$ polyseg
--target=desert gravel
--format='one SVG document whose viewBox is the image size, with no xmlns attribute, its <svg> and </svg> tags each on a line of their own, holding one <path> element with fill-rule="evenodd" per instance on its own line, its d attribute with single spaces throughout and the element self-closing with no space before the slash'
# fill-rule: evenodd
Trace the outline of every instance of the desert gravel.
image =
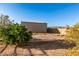
<svg viewBox="0 0 79 59">
<path fill-rule="evenodd" d="M 68 48 L 71 46 L 69 46 L 64 43 L 64 38 L 66 38 L 62 35 L 58 34 L 51 34 L 45 33 L 47 34 L 41 33 L 37 33 L 39 34 L 33 34 L 32 38 L 33 36 L 33 39 L 26 45 L 28 46 L 21 47 L 17 47 L 15 45 L 8 45 L 3 52 L 1 52 L 2 50 L 5 46 L 6 45 L 0 45 L 0 53 L 1 51 L 0 55 L 3 56 L 63 56 L 68 52 Z M 15 46 L 16 48 L 15 50 Z"/>
</svg>

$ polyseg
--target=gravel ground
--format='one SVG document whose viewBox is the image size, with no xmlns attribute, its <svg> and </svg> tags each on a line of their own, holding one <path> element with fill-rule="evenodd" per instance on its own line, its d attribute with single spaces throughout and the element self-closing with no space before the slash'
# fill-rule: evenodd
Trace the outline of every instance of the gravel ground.
<svg viewBox="0 0 79 59">
<path fill-rule="evenodd" d="M 63 35 L 57 34 L 52 34 L 44 33 L 46 34 L 39 33 L 37 34 L 33 34 L 32 38 L 33 37 L 34 38 L 30 41 L 32 42 L 36 42 L 43 41 L 48 41 L 59 40 L 63 40 L 65 37 Z"/>
<path fill-rule="evenodd" d="M 18 47 L 14 45 L 10 45 L 6 46 L 4 45 L 0 45 L 0 55 L 3 56 L 66 56 L 64 55 L 68 52 L 68 48 L 72 47 L 71 46 L 66 44 L 65 42 L 64 44 L 64 36 L 63 35 L 55 34 L 49 34 L 45 33 L 47 34 L 33 34 L 33 39 L 29 42 L 27 46 L 22 47 Z"/>
</svg>

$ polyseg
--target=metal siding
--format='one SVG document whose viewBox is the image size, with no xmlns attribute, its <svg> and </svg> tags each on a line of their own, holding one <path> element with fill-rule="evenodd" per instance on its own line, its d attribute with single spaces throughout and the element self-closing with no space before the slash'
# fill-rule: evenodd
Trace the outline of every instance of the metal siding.
<svg viewBox="0 0 79 59">
<path fill-rule="evenodd" d="M 45 23 L 40 23 L 28 22 L 22 22 L 22 26 L 23 25 L 27 28 L 28 28 L 29 31 L 36 32 L 47 32 L 47 24 Z"/>
</svg>

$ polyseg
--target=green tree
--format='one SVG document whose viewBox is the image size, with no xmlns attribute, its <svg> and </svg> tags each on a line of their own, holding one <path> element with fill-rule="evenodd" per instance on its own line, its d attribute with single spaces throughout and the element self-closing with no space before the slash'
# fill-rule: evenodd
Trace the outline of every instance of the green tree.
<svg viewBox="0 0 79 59">
<path fill-rule="evenodd" d="M 23 45 L 29 41 L 31 38 L 32 40 L 32 33 L 31 32 L 26 29 L 28 28 L 24 28 L 26 27 L 20 24 L 16 24 L 18 23 L 14 24 L 11 24 L 6 27 L 0 29 L 0 35 L 3 39 L 1 40 L 6 44 L 14 44 Z"/>
</svg>

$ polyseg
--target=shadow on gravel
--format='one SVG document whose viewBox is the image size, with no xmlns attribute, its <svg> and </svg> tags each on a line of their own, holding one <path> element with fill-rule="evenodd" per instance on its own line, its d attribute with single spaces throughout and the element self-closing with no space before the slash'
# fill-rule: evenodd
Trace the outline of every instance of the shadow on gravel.
<svg viewBox="0 0 79 59">
<path fill-rule="evenodd" d="M 55 40 L 51 41 L 45 41 L 35 42 L 31 42 L 27 44 L 27 46 L 22 47 L 25 48 L 33 48 L 38 49 L 39 48 L 45 50 L 58 49 L 66 49 L 75 47 L 75 44 L 68 44 L 64 42 L 66 41 L 62 40 Z"/>
<path fill-rule="evenodd" d="M 28 49 L 28 50 L 30 54 L 30 56 L 34 56 L 34 55 L 31 50 L 32 49 L 38 49 L 43 52 L 44 55 L 48 56 L 48 54 L 44 51 L 46 50 L 59 49 L 66 49 L 75 47 L 75 44 L 68 44 L 64 42 L 66 41 L 62 40 L 54 40 L 52 41 L 44 41 L 34 42 L 30 42 L 26 45 L 21 47 L 21 46 L 16 46 L 14 50 L 14 53 L 11 55 L 16 56 L 17 56 L 16 48 L 17 49 L 19 47 L 23 48 L 24 49 Z M 6 49 L 7 45 L 4 47 L 4 50 L 3 48 L 1 52 L 0 50 L 0 54 Z"/>
<path fill-rule="evenodd" d="M 17 56 L 17 51 L 16 53 L 17 46 L 16 44 L 16 47 L 14 49 L 14 53 L 11 55 L 16 56 Z"/>
<path fill-rule="evenodd" d="M 30 53 L 31 56 L 33 56 L 32 51 L 31 53 L 31 49 L 38 49 L 42 51 L 44 55 L 48 56 L 48 54 L 44 51 L 46 50 L 59 49 L 66 49 L 75 47 L 75 44 L 66 44 L 64 40 L 55 40 L 51 41 L 45 41 L 35 42 L 31 42 L 27 44 L 28 45 L 21 48 L 26 49 L 28 49 Z"/>
<path fill-rule="evenodd" d="M 0 51 L 0 54 L 6 49 L 8 45 L 4 45 L 6 46 Z"/>
</svg>

